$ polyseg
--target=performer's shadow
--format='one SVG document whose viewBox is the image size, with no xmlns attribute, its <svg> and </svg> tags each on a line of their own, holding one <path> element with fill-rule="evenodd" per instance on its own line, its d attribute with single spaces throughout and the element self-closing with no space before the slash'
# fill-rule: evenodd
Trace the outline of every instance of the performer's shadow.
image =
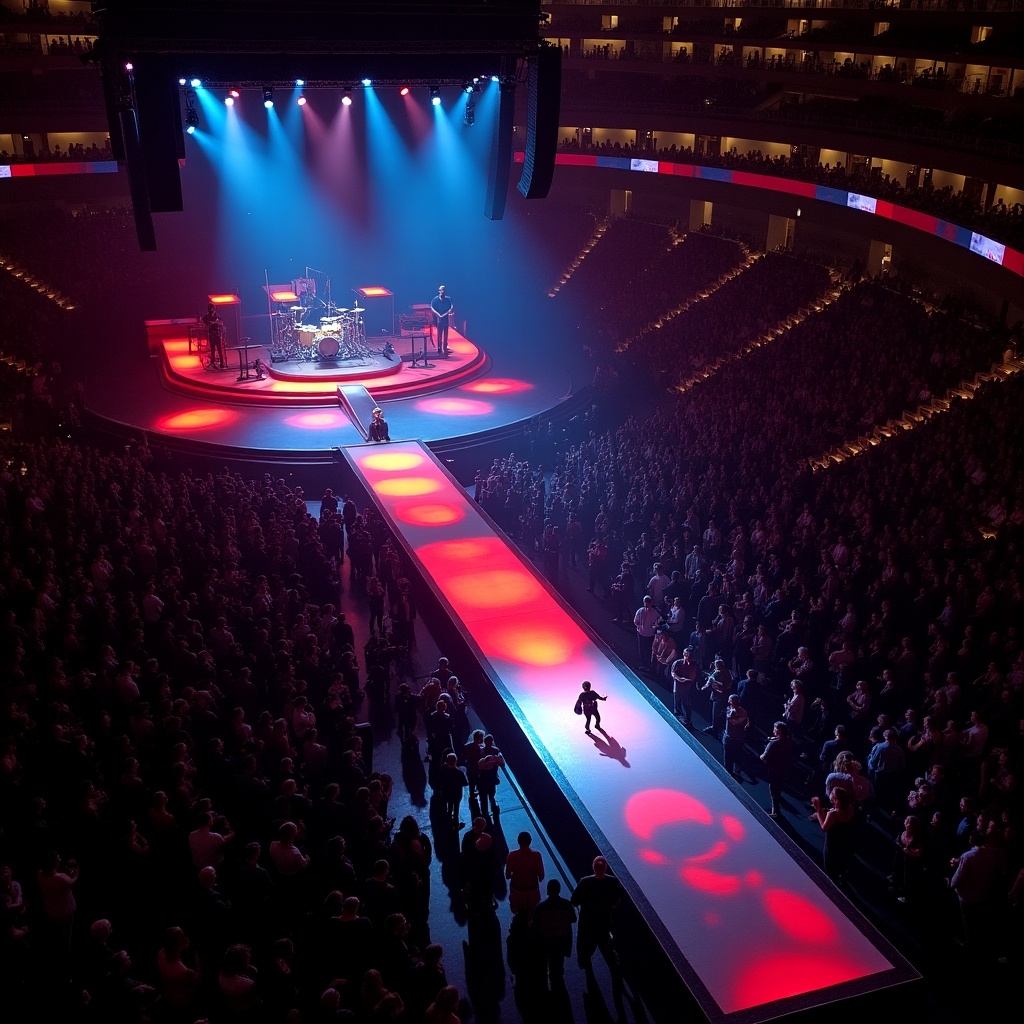
<svg viewBox="0 0 1024 1024">
<path fill-rule="evenodd" d="M 591 738 L 601 756 L 607 757 L 618 761 L 626 768 L 632 767 L 626 758 L 627 750 L 620 745 L 616 739 L 609 734 L 602 728 L 598 726 L 596 731 L 602 735 L 592 734 Z"/>
</svg>

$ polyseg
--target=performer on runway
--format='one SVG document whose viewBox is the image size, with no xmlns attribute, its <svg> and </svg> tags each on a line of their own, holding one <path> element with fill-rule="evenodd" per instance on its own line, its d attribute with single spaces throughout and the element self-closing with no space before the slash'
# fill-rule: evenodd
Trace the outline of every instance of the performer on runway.
<svg viewBox="0 0 1024 1024">
<path fill-rule="evenodd" d="M 202 318 L 207 328 L 209 345 L 211 356 L 211 366 L 223 369 L 226 365 L 225 342 L 225 326 L 215 306 L 211 302 L 208 306 L 206 315 Z"/>
<path fill-rule="evenodd" d="M 372 411 L 372 420 L 368 430 L 369 440 L 376 442 L 390 442 L 390 437 L 388 424 L 384 418 L 382 409 L 376 406 Z"/>
<path fill-rule="evenodd" d="M 431 301 L 431 309 L 433 313 L 436 330 L 436 341 L 438 354 L 445 357 L 449 356 L 448 341 L 448 332 L 453 314 L 453 302 L 446 294 L 445 285 L 439 285 L 438 293 Z"/>
<path fill-rule="evenodd" d="M 582 691 L 579 695 L 576 703 L 577 713 L 585 716 L 586 723 L 585 732 L 591 735 L 591 719 L 594 719 L 596 728 L 600 731 L 604 731 L 601 727 L 601 717 L 597 701 L 606 701 L 607 697 L 598 693 L 592 687 L 590 681 L 583 681 L 582 686 Z"/>
</svg>

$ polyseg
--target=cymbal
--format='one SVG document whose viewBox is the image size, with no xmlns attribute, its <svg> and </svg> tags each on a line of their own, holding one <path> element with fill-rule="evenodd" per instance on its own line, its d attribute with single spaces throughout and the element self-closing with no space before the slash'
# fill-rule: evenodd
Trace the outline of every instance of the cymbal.
<svg viewBox="0 0 1024 1024">
<path fill-rule="evenodd" d="M 358 307 L 353 307 L 347 311 L 355 313 L 360 313 L 365 311 L 365 307 L 360 307 L 356 306 Z"/>
<path fill-rule="evenodd" d="M 299 312 L 304 311 L 305 307 L 299 305 L 289 307 L 291 312 Z"/>
</svg>

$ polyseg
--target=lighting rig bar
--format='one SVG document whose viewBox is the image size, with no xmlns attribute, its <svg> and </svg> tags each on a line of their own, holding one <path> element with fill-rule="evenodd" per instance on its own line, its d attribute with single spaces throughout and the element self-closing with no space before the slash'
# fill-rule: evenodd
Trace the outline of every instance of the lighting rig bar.
<svg viewBox="0 0 1024 1024">
<path fill-rule="evenodd" d="M 303 79 L 303 86 L 297 86 L 295 79 L 248 79 L 204 78 L 198 75 L 183 74 L 179 76 L 187 81 L 198 79 L 202 88 L 209 90 L 229 89 L 246 90 L 259 92 L 266 86 L 285 92 L 290 89 L 300 88 L 307 93 L 312 90 L 342 90 L 349 89 L 355 92 L 371 88 L 375 90 L 410 88 L 428 88 L 465 87 L 466 76 L 450 77 L 371 78 L 371 86 L 363 86 L 361 77 L 330 80 L 321 79 L 315 80 Z M 518 76 L 500 80 L 505 86 L 514 86 L 522 79 Z M 479 75 L 481 84 L 490 83 L 493 75 Z"/>
</svg>

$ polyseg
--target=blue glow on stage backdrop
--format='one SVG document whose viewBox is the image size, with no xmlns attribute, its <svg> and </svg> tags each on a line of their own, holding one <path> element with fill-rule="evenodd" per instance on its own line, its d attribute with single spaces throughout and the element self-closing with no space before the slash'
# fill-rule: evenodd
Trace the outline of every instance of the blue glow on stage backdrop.
<svg viewBox="0 0 1024 1024">
<path fill-rule="evenodd" d="M 334 302 L 344 306 L 352 288 L 367 281 L 382 281 L 396 294 L 396 308 L 427 301 L 442 280 L 456 299 L 458 319 L 487 314 L 491 318 L 525 288 L 547 287 L 548 282 L 536 280 L 528 234 L 514 218 L 492 223 L 483 215 L 489 155 L 497 107 L 498 85 L 486 82 L 481 93 L 467 94 L 456 85 L 440 89 L 441 105 L 432 105 L 429 89 L 414 86 L 404 98 L 395 87 L 352 86 L 352 106 L 342 105 L 343 90 L 277 87 L 274 107 L 264 108 L 260 90 L 242 90 L 232 107 L 224 104 L 228 89 L 196 89 L 200 126 L 186 142 L 187 157 L 181 174 L 191 236 L 199 235 L 210 252 L 209 287 L 237 289 L 249 313 L 267 305 L 261 287 L 266 269 L 272 282 L 289 281 L 311 267 L 330 275 Z M 475 123 L 466 124 L 466 105 L 475 103 Z"/>
</svg>

